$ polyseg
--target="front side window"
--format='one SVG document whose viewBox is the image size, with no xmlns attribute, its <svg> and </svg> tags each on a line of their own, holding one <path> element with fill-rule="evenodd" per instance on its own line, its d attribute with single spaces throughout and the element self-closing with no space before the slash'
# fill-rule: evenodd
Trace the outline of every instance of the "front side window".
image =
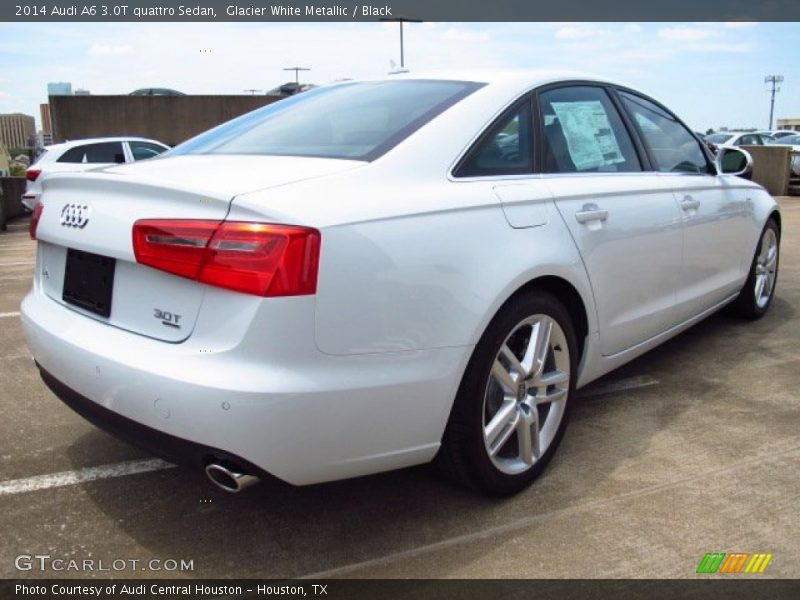
<svg viewBox="0 0 800 600">
<path fill-rule="evenodd" d="M 145 160 L 157 156 L 166 151 L 166 148 L 163 147 L 156 144 L 145 142 L 131 141 L 129 144 L 134 161 Z"/>
<path fill-rule="evenodd" d="M 250 154 L 317 157 L 360 160 L 373 160 L 386 152 L 438 115 L 480 87 L 480 83 L 461 81 L 429 80 L 396 80 L 343 84 L 311 90 L 271 104 L 213 129 L 174 148 L 170 154 Z"/>
<path fill-rule="evenodd" d="M 746 134 L 742 135 L 736 143 L 737 146 L 746 145 L 763 145 L 762 141 L 760 136 L 756 134 Z"/>
<path fill-rule="evenodd" d="M 105 143 L 90 144 L 85 146 L 86 152 L 86 157 L 84 162 L 91 163 L 125 163 L 123 148 L 121 142 L 103 142 Z"/>
<path fill-rule="evenodd" d="M 633 142 L 607 92 L 603 88 L 588 86 L 575 86 L 549 90 L 539 94 L 543 136 L 543 173 L 606 172 L 633 172 L 642 170 Z"/>
<path fill-rule="evenodd" d="M 711 173 L 707 158 L 695 136 L 670 114 L 657 105 L 639 96 L 625 92 L 620 92 L 623 103 L 637 124 L 650 149 L 655 166 L 660 172 Z M 709 136 L 707 140 L 715 144 L 714 136 Z"/>
<path fill-rule="evenodd" d="M 532 173 L 532 134 L 530 101 L 525 101 L 522 105 L 503 116 L 495 123 L 468 154 L 453 174 L 458 177 L 493 176 Z"/>
</svg>

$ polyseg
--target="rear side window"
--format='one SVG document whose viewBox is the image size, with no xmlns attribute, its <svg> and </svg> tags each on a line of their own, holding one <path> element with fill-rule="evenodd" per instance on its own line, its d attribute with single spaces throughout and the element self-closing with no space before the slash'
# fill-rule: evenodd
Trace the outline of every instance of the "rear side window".
<svg viewBox="0 0 800 600">
<path fill-rule="evenodd" d="M 157 156 L 166 151 L 166 149 L 158 145 L 146 142 L 131 141 L 129 144 L 134 161 L 145 160 Z"/>
<path fill-rule="evenodd" d="M 695 136 L 674 117 L 657 105 L 641 97 L 625 92 L 619 92 L 626 108 L 632 115 L 650 149 L 656 168 L 663 172 L 710 173 L 710 167 L 705 154 Z M 708 140 L 715 144 L 714 136 L 709 136 Z"/>
<path fill-rule="evenodd" d="M 532 131 L 530 102 L 526 100 L 523 104 L 500 118 L 497 122 L 468 154 L 454 172 L 455 177 L 465 177 L 522 174 L 532 173 Z"/>
<path fill-rule="evenodd" d="M 85 162 L 86 146 L 77 146 L 68 150 L 59 158 L 58 158 L 57 162 L 62 163 L 81 163 Z"/>
<path fill-rule="evenodd" d="M 540 94 L 540 101 L 543 137 L 543 173 L 604 172 L 624 172 L 641 171 L 642 167 L 630 136 L 608 94 L 603 88 L 588 86 L 575 86 L 549 90 Z"/>
</svg>

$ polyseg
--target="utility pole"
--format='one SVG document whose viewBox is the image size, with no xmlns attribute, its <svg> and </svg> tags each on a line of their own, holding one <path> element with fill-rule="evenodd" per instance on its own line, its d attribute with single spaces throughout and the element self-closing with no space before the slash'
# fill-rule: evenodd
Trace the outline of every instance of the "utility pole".
<svg viewBox="0 0 800 600">
<path fill-rule="evenodd" d="M 295 73 L 295 82 L 298 87 L 299 87 L 299 72 L 302 71 L 308 71 L 312 70 L 310 68 L 300 67 L 290 67 L 286 68 L 283 68 L 284 71 L 294 71 Z"/>
<path fill-rule="evenodd" d="M 251 95 L 255 95 L 256 92 L 260 92 L 264 90 L 258 89 L 245 89 L 243 91 L 252 93 L 251 94 Z"/>
<path fill-rule="evenodd" d="M 765 77 L 765 83 L 771 85 L 770 91 L 771 93 L 771 99 L 769 123 L 768 130 L 772 130 L 773 118 L 774 114 L 775 94 L 780 91 L 779 84 L 784 81 L 784 77 L 781 75 L 769 75 Z"/>
<path fill-rule="evenodd" d="M 392 18 L 381 18 L 380 21 L 399 22 L 400 40 L 400 70 L 405 70 L 404 59 L 404 35 L 403 24 L 407 22 L 413 22 L 417 23 L 422 22 L 421 20 L 399 16 Z"/>
</svg>

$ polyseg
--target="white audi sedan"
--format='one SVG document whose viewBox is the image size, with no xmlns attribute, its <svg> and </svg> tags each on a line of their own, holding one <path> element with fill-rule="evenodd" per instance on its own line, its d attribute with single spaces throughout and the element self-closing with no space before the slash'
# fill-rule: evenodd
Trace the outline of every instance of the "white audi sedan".
<svg viewBox="0 0 800 600">
<path fill-rule="evenodd" d="M 635 90 L 579 75 L 531 74 L 425 78 L 412 75 L 326 86 L 268 105 L 189 140 L 158 159 L 79 174 L 53 174 L 44 181 L 43 202 L 30 226 L 39 248 L 33 289 L 22 302 L 22 317 L 28 342 L 44 381 L 62 401 L 96 424 L 159 455 L 205 469 L 216 485 L 235 492 L 271 475 L 297 486 L 358 476 L 434 461 L 451 477 L 483 492 L 507 495 L 526 487 L 543 471 L 562 439 L 576 389 L 640 355 L 728 304 L 748 319 L 762 316 L 771 304 L 777 279 L 781 217 L 775 201 L 761 186 L 736 176 L 749 168 L 750 158 L 739 149 L 724 149 L 716 159 L 685 125 L 663 105 Z"/>
<path fill-rule="evenodd" d="M 49 173 L 70 171 L 75 172 L 152 158 L 166 151 L 170 148 L 158 141 L 136 137 L 107 137 L 75 140 L 46 147 L 36 160 L 26 171 L 26 190 L 21 199 L 22 204 L 27 210 L 32 212 L 39 201 L 43 180 Z"/>
</svg>

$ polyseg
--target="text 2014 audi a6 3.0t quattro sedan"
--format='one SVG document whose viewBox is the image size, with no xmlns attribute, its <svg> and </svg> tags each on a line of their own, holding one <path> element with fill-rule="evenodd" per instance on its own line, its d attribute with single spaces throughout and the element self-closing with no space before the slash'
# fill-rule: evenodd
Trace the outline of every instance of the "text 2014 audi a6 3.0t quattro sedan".
<svg viewBox="0 0 800 600">
<path fill-rule="evenodd" d="M 543 471 L 563 436 L 574 390 L 652 348 L 730 302 L 744 317 L 760 317 L 770 306 L 776 283 L 781 220 L 776 202 L 763 188 L 734 174 L 748 171 L 751 158 L 738 149 L 724 149 L 716 159 L 674 114 L 654 100 L 628 88 L 589 78 L 532 73 L 489 77 L 423 78 L 412 75 L 326 86 L 275 103 L 217 127 L 148 162 L 49 177 L 30 230 L 39 243 L 34 287 L 22 303 L 23 327 L 44 381 L 63 401 L 96 424 L 157 454 L 204 468 L 216 484 L 234 492 L 268 475 L 299 485 L 364 475 L 435 460 L 451 477 L 489 493 L 506 494 L 521 490 Z"/>
</svg>

